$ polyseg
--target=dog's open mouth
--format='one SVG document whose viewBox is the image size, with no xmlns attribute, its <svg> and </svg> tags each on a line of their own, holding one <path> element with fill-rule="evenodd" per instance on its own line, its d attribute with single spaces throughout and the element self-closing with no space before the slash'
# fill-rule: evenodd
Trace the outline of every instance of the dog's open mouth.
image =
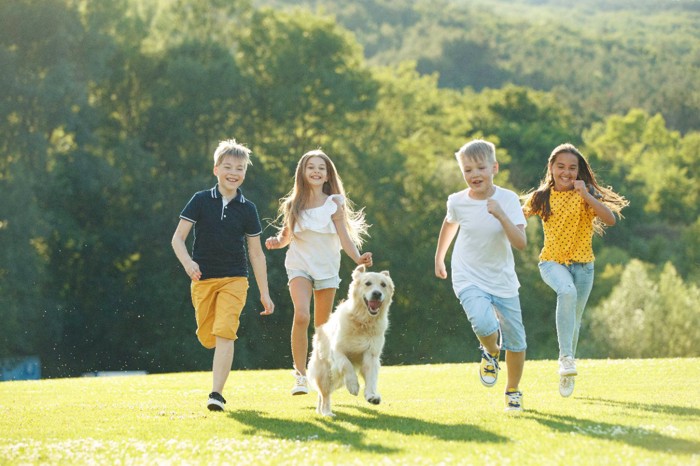
<svg viewBox="0 0 700 466">
<path fill-rule="evenodd" d="M 383 301 L 379 300 L 369 300 L 365 299 L 365 303 L 367 307 L 370 314 L 375 315 L 379 312 L 379 309 Z"/>
</svg>

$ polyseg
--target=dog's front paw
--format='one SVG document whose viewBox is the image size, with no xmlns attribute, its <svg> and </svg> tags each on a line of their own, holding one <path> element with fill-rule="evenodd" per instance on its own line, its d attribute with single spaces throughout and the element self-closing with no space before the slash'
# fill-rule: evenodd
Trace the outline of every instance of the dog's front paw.
<svg viewBox="0 0 700 466">
<path fill-rule="evenodd" d="M 370 403 L 375 405 L 379 405 L 381 401 L 381 396 L 378 394 L 374 394 L 372 395 L 368 395 L 366 396 L 366 400 Z"/>
<path fill-rule="evenodd" d="M 346 380 L 346 387 L 349 393 L 355 396 L 357 396 L 359 393 L 360 388 L 358 380 L 354 379 L 355 380 Z"/>
</svg>

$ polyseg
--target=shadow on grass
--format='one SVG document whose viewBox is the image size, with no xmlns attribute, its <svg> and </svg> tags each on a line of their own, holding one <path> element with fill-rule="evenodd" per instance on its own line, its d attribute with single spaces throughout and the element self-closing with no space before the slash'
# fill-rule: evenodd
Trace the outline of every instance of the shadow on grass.
<svg viewBox="0 0 700 466">
<path fill-rule="evenodd" d="M 575 433 L 599 439 L 605 439 L 614 442 L 625 443 L 631 446 L 642 448 L 647 450 L 663 452 L 671 452 L 675 454 L 696 454 L 700 449 L 700 443 L 694 441 L 667 436 L 643 427 L 635 427 L 627 425 L 606 423 L 575 417 L 540 412 L 536 410 L 526 410 L 525 416 L 536 421 L 553 430 L 565 433 Z"/>
<path fill-rule="evenodd" d="M 336 417 L 332 419 L 319 416 L 311 421 L 300 421 L 278 418 L 264 412 L 249 410 L 237 410 L 227 415 L 250 428 L 244 433 L 252 435 L 265 435 L 277 438 L 305 441 L 321 441 L 345 444 L 356 450 L 387 454 L 400 453 L 400 449 L 366 441 L 366 432 L 371 430 L 392 432 L 404 435 L 422 435 L 438 440 L 451 441 L 505 443 L 507 438 L 483 430 L 476 426 L 467 424 L 447 424 L 427 421 L 423 419 L 392 415 L 366 408 L 351 407 L 361 413 L 357 415 L 342 412 L 343 404 L 335 408 Z M 345 427 L 343 423 L 353 424 L 357 429 Z"/>
<path fill-rule="evenodd" d="M 653 413 L 667 414 L 675 416 L 694 418 L 700 421 L 700 409 L 692 407 L 675 406 L 671 405 L 655 404 L 650 404 L 634 402 L 626 402 L 622 401 L 587 397 L 578 397 L 578 399 L 590 404 L 597 404 L 633 410 L 646 411 Z"/>
</svg>

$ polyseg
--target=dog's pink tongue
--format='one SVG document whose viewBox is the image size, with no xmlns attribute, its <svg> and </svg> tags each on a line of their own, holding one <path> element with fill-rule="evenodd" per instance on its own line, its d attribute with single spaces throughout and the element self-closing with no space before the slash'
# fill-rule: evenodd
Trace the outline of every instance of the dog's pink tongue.
<svg viewBox="0 0 700 466">
<path fill-rule="evenodd" d="M 381 305 L 381 301 L 377 300 L 369 300 L 368 302 L 369 308 L 376 311 L 380 306 Z"/>
</svg>

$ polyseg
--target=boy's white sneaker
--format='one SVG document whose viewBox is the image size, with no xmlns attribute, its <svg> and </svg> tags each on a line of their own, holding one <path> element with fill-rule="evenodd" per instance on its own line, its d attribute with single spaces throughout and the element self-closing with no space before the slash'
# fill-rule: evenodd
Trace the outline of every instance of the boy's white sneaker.
<svg viewBox="0 0 700 466">
<path fill-rule="evenodd" d="M 505 392 L 505 411 L 523 411 L 523 401 L 522 403 L 523 396 L 521 391 L 515 390 Z"/>
<path fill-rule="evenodd" d="M 295 379 L 295 383 L 291 391 L 291 395 L 297 395 L 308 394 L 308 388 L 306 376 L 303 375 L 295 371 L 294 373 Z"/>
<path fill-rule="evenodd" d="M 561 397 L 569 397 L 573 393 L 575 384 L 575 376 L 560 376 L 559 390 Z"/>
<path fill-rule="evenodd" d="M 572 357 L 564 356 L 559 359 L 559 376 L 576 376 L 577 372 L 575 360 Z"/>
</svg>

